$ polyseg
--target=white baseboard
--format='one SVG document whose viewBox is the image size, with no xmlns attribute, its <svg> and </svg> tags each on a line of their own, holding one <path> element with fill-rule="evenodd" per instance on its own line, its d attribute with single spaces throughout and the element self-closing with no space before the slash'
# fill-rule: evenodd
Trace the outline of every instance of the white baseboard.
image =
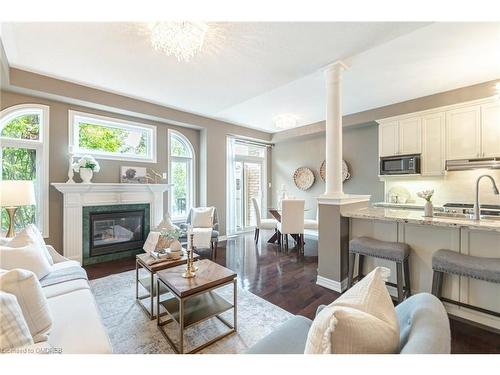
<svg viewBox="0 0 500 375">
<path fill-rule="evenodd" d="M 319 275 L 317 277 L 317 285 L 319 285 L 337 292 L 341 293 L 347 289 L 347 279 L 342 280 L 342 282 L 335 281 Z"/>
</svg>

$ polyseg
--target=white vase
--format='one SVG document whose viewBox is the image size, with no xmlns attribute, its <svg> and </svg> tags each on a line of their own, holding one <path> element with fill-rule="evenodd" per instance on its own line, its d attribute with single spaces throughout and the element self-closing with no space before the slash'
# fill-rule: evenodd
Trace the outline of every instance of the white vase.
<svg viewBox="0 0 500 375">
<path fill-rule="evenodd" d="M 424 206 L 424 216 L 427 217 L 433 217 L 433 206 L 432 202 L 428 201 L 427 201 Z"/>
<path fill-rule="evenodd" d="M 89 168 L 80 168 L 79 171 L 79 173 L 83 183 L 91 183 L 91 180 L 93 176 L 93 170 Z"/>
</svg>

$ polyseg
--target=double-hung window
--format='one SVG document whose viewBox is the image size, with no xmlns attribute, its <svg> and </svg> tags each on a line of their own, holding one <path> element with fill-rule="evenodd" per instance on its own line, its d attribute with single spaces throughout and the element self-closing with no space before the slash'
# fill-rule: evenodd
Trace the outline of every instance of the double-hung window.
<svg viewBox="0 0 500 375">
<path fill-rule="evenodd" d="M 23 104 L 7 108 L 0 112 L 0 166 L 2 180 L 31 180 L 34 184 L 36 200 L 36 206 L 22 206 L 17 210 L 15 220 L 15 229 L 19 230 L 28 224 L 35 223 L 45 237 L 49 236 L 49 201 L 48 197 L 49 171 L 49 106 L 34 104 Z M 5 232 L 8 228 L 9 220 L 5 210 L 2 210 L 1 219 L 1 233 Z"/>
<path fill-rule="evenodd" d="M 119 119 L 69 110 L 69 144 L 74 155 L 79 156 L 87 154 L 93 155 L 96 159 L 103 159 L 122 160 L 144 162 L 156 162 L 156 127 L 150 125 L 135 123 Z"/>
<path fill-rule="evenodd" d="M 190 210 L 194 205 L 195 182 L 194 179 L 194 151 L 192 145 L 186 137 L 177 131 L 169 130 L 169 181 L 172 185 L 170 192 L 169 209 L 173 221 L 180 221 L 185 220 Z"/>
</svg>

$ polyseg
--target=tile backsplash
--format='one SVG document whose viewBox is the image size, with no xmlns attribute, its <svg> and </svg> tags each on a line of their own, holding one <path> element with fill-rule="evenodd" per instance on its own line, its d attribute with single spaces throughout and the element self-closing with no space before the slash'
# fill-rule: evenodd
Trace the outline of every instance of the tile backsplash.
<svg viewBox="0 0 500 375">
<path fill-rule="evenodd" d="M 425 204 L 424 200 L 417 197 L 417 192 L 429 189 L 435 189 L 433 203 L 438 206 L 448 202 L 471 203 L 475 202 L 475 194 L 476 180 L 480 175 L 487 174 L 491 175 L 495 180 L 500 190 L 500 170 L 482 169 L 477 170 L 448 172 L 444 177 L 400 177 L 402 178 L 394 177 L 388 178 L 385 183 L 385 201 L 390 202 L 389 192 L 396 190 L 402 190 L 406 189 L 410 195 L 407 203 Z M 480 203 L 496 204 L 500 205 L 500 195 L 494 195 L 492 185 L 490 179 L 482 179 L 480 183 Z"/>
</svg>

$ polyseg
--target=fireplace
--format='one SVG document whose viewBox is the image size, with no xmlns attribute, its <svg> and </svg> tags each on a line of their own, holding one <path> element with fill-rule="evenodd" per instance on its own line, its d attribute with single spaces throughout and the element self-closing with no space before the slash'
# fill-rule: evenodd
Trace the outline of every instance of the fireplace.
<svg viewBox="0 0 500 375">
<path fill-rule="evenodd" d="M 142 252 L 142 248 L 149 232 L 149 204 L 136 204 L 132 205 L 115 205 L 105 206 L 83 207 L 83 265 L 108 261 L 126 257 Z"/>
</svg>

